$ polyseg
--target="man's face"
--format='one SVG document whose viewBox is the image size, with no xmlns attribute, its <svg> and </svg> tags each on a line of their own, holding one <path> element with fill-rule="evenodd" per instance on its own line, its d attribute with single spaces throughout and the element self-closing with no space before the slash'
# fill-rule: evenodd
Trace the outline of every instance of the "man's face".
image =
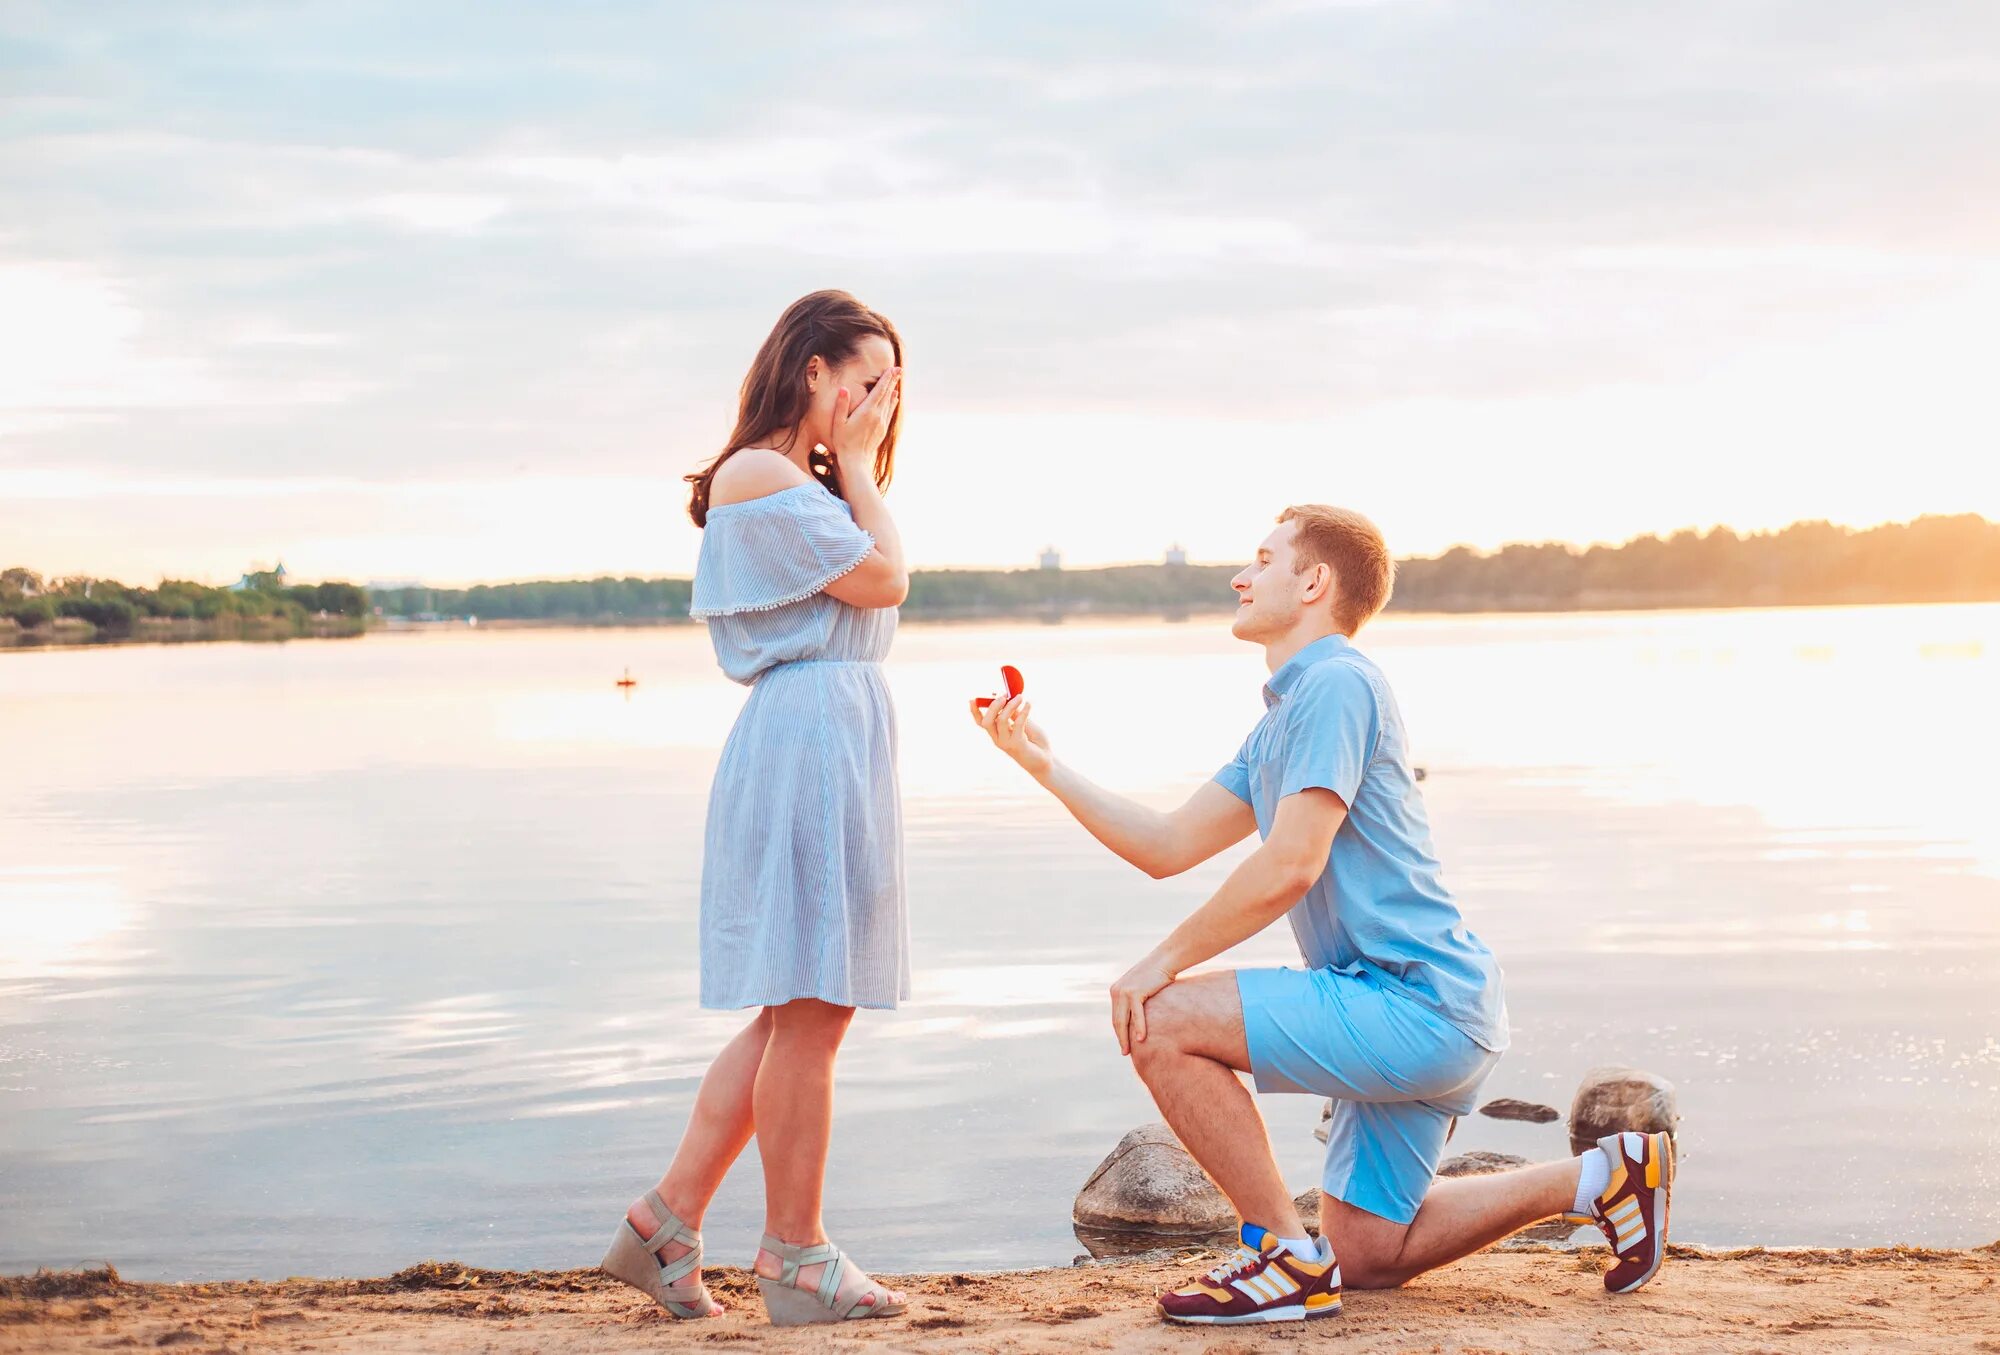
<svg viewBox="0 0 2000 1355">
<path fill-rule="evenodd" d="M 1306 594 L 1322 576 L 1318 567 L 1297 573 L 1294 546 L 1295 522 L 1280 523 L 1258 547 L 1254 560 L 1231 580 L 1240 600 L 1232 623 L 1232 634 L 1246 641 L 1262 644 L 1287 634 L 1298 622 L 1308 605 Z"/>
</svg>

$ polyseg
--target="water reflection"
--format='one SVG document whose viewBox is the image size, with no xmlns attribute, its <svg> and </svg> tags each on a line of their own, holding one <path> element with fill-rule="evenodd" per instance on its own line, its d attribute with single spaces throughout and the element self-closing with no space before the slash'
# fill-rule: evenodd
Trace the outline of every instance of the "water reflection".
<svg viewBox="0 0 2000 1355">
<path fill-rule="evenodd" d="M 716 750 L 743 693 L 715 676 L 702 634 L 685 630 L 373 637 L 354 646 L 206 646 L 0 655 L 0 1143 L 0 1269 L 109 1256 L 136 1277 L 381 1271 L 433 1253 L 505 1266 L 587 1263 L 608 1218 L 661 1167 L 705 1062 L 743 1018 L 694 1009 L 693 926 L 703 799 Z M 1591 1063 L 1638 1060 L 1680 1081 L 1688 1118 L 1681 1235 L 1710 1242 L 1986 1243 L 2000 1199 L 2000 838 L 1978 775 L 2000 761 L 1988 693 L 1999 688 L 2000 608 L 1915 608 L 1644 617 L 1391 619 L 1369 638 L 1404 701 L 1450 877 L 1508 969 L 1517 1040 L 1490 1091 L 1560 1104 Z M 1103 986 L 1222 878 L 1228 860 L 1158 883 L 1112 860 L 973 736 L 962 711 L 1003 661 L 1020 665 L 1063 753 L 1106 782 L 1167 805 L 1225 760 L 1261 708 L 1257 657 L 1199 620 L 1183 625 L 906 627 L 892 669 L 902 722 L 917 1000 L 898 1014 L 863 1016 L 846 1059 L 829 1213 L 843 1239 L 883 1269 L 1067 1261 L 1072 1192 L 1121 1134 L 1156 1113 L 1108 1039 Z M 746 1259 L 760 1220 L 757 1166 L 746 1159 L 710 1216 L 719 1258 Z M 1315 1102 L 1265 1098 L 1290 1180 L 1316 1180 Z M 1563 1151 L 1561 1129 L 1470 1119 L 1453 1145 L 1546 1157 Z M 1804 1159 L 1835 1174 L 1844 1190 L 1803 1201 L 1788 1187 Z M 1248 943 L 1233 961 L 1282 964 L 1294 955 L 1282 929 Z M 628 699 L 609 684 L 627 666 L 641 680 Z"/>
<path fill-rule="evenodd" d="M 115 877 L 107 869 L 80 867 L 0 868 L 0 979 L 73 972 L 88 954 L 102 949 L 104 941 L 127 923 L 127 913 Z"/>
</svg>

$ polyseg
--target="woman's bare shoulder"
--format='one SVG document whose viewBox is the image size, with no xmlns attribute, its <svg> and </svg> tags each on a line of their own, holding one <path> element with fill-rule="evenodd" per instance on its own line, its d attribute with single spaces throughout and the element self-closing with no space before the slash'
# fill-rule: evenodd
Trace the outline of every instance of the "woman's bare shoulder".
<svg viewBox="0 0 2000 1355">
<path fill-rule="evenodd" d="M 713 507 L 753 500 L 813 482 L 806 472 L 781 453 L 769 449 L 745 448 L 729 456 L 716 471 L 710 485 L 709 504 Z"/>
</svg>

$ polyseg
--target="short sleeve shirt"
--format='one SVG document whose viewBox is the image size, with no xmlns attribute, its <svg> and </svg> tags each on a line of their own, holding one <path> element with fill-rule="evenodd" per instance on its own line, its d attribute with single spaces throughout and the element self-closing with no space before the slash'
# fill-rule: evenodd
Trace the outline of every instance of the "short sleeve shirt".
<svg viewBox="0 0 2000 1355">
<path fill-rule="evenodd" d="M 1508 1030 L 1501 971 L 1490 949 L 1466 927 L 1435 855 L 1428 819 L 1410 762 L 1400 713 L 1380 669 L 1341 635 L 1316 640 L 1280 667 L 1265 686 L 1266 714 L 1215 781 L 1253 807 L 1260 835 L 1268 838 L 1281 799 L 1307 789 L 1322 788 L 1337 794 L 1349 811 L 1331 845 L 1325 871 L 1287 915 L 1309 965 L 1370 973 L 1430 1008 L 1489 1051 L 1506 1049 Z"/>
</svg>

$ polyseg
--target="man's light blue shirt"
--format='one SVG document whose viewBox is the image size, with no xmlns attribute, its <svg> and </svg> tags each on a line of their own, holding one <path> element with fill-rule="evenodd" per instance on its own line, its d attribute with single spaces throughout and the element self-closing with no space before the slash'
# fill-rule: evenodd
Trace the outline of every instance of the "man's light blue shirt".
<svg viewBox="0 0 2000 1355">
<path fill-rule="evenodd" d="M 1234 758 L 1214 779 L 1254 809 L 1260 836 L 1268 837 L 1280 799 L 1309 788 L 1324 788 L 1339 796 L 1349 811 L 1331 845 L 1326 870 L 1287 915 L 1309 965 L 1368 972 L 1434 1011 L 1490 1052 L 1504 1050 L 1509 1038 L 1501 971 L 1489 947 L 1465 927 L 1452 895 L 1443 883 L 1424 806 L 1411 768 L 1401 715 L 1381 671 L 1344 636 L 1330 635 L 1307 646 L 1273 673 L 1264 689 L 1267 711 Z"/>
</svg>

